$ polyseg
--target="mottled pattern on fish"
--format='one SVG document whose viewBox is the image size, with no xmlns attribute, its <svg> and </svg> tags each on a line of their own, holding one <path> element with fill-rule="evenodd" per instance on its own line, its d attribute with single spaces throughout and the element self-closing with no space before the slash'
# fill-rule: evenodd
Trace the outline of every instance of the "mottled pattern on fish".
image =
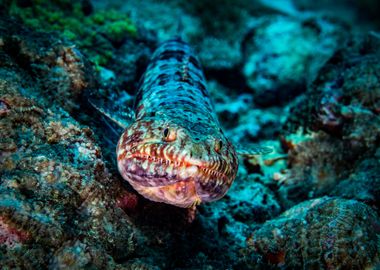
<svg viewBox="0 0 380 270">
<path fill-rule="evenodd" d="M 119 141 L 117 149 L 118 166 L 121 174 L 138 192 L 149 199 L 182 207 L 189 207 L 200 202 L 217 200 L 225 194 L 231 185 L 237 173 L 238 163 L 236 153 L 232 145 L 225 137 L 215 114 L 200 64 L 190 47 L 181 40 L 176 39 L 165 42 L 157 48 L 145 73 L 142 77 L 140 86 L 136 95 L 135 102 L 136 121 L 126 129 Z"/>
</svg>

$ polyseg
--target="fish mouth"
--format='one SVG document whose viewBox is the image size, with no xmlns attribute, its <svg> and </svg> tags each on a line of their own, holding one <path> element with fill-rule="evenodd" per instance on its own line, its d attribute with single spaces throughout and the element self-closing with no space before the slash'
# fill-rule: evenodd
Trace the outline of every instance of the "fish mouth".
<svg viewBox="0 0 380 270">
<path fill-rule="evenodd" d="M 162 154 L 158 151 L 155 153 L 149 153 L 132 148 L 128 153 L 118 160 L 118 166 L 121 174 L 133 187 L 136 190 L 145 197 L 151 200 L 175 205 L 181 207 L 188 207 L 194 204 L 198 204 L 202 201 L 213 201 L 223 196 L 227 191 L 232 182 L 234 175 L 229 168 L 227 162 L 220 162 L 219 166 L 225 170 L 218 170 L 218 166 L 215 164 L 186 156 L 180 157 L 170 153 Z"/>
<path fill-rule="evenodd" d="M 197 178 L 217 178 L 221 181 L 227 181 L 230 177 L 225 173 L 214 168 L 215 166 L 206 162 L 198 161 L 181 161 L 162 158 L 164 157 L 150 155 L 139 153 L 135 153 L 124 158 L 123 162 L 123 167 L 127 168 L 129 173 L 141 176 L 156 178 L 166 178 L 165 183 L 155 182 L 146 182 L 142 181 L 141 184 L 147 186 L 162 186 L 179 181 L 190 180 Z"/>
</svg>

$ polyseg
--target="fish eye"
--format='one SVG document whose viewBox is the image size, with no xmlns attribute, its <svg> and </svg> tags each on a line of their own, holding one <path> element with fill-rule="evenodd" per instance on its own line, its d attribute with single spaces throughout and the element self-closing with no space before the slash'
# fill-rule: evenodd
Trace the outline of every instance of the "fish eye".
<svg viewBox="0 0 380 270">
<path fill-rule="evenodd" d="M 220 152 L 223 146 L 223 144 L 222 140 L 217 140 L 216 139 L 214 148 L 216 152 Z"/>
<path fill-rule="evenodd" d="M 163 139 L 168 142 L 171 142 L 175 140 L 176 138 L 176 134 L 175 130 L 169 128 L 165 128 L 163 131 Z"/>
<path fill-rule="evenodd" d="M 165 138 L 166 137 L 167 137 L 169 133 L 169 129 L 167 128 L 165 128 L 163 132 Z"/>
</svg>

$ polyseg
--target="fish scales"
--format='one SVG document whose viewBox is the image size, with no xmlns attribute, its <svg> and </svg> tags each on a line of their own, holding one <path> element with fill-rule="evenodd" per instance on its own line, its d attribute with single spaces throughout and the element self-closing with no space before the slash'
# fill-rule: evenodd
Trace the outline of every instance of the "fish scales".
<svg viewBox="0 0 380 270">
<path fill-rule="evenodd" d="M 179 124 L 184 125 L 194 133 L 203 134 L 208 133 L 219 132 L 220 128 L 206 87 L 206 82 L 198 60 L 189 45 L 179 40 L 171 40 L 161 45 L 155 52 L 145 74 L 143 75 L 138 94 L 139 99 L 135 101 L 136 103 L 136 108 L 143 108 L 138 110 L 136 118 L 140 119 L 158 114 L 164 119 L 168 119 Z"/>
<path fill-rule="evenodd" d="M 136 121 L 126 129 L 119 141 L 117 149 L 119 171 L 123 177 L 140 193 L 149 199 L 182 207 L 189 207 L 204 201 L 211 201 L 221 198 L 227 191 L 231 185 L 236 175 L 238 164 L 235 149 L 224 135 L 219 123 L 206 85 L 206 81 L 200 64 L 193 51 L 188 44 L 178 39 L 173 39 L 165 42 L 156 49 L 146 70 L 141 79 L 139 88 L 135 98 L 135 105 Z"/>
</svg>

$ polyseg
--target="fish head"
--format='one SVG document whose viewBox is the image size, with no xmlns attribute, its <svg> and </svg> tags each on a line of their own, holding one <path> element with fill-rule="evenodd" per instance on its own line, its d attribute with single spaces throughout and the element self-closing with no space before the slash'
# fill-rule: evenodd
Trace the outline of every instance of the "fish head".
<svg viewBox="0 0 380 270">
<path fill-rule="evenodd" d="M 123 178 L 129 182 L 133 188 L 145 197 L 153 201 L 162 202 L 180 207 L 190 207 L 199 203 L 213 201 L 223 197 L 231 185 L 237 174 L 238 161 L 235 149 L 222 132 L 207 132 L 195 135 L 191 131 L 176 123 L 166 120 L 148 119 L 137 121 L 127 128 L 121 136 L 117 146 L 117 158 L 119 171 Z"/>
</svg>

